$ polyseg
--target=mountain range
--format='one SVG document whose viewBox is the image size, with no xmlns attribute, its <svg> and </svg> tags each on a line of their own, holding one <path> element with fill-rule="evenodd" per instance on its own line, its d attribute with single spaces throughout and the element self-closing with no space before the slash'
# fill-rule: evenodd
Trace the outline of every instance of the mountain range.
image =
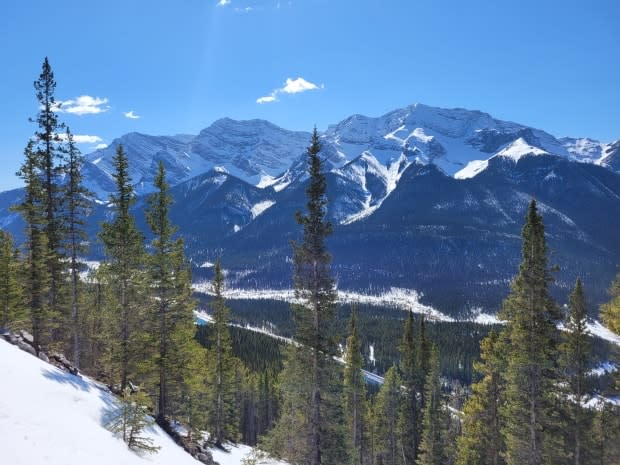
<svg viewBox="0 0 620 465">
<path fill-rule="evenodd" d="M 536 197 L 543 215 L 551 252 L 550 263 L 560 265 L 554 292 L 563 303 L 577 275 L 584 280 L 593 314 L 597 305 L 606 299 L 605 292 L 620 263 L 620 242 L 614 232 L 620 230 L 620 141 L 605 143 L 586 138 L 557 138 L 544 131 L 516 123 L 498 120 L 483 112 L 460 109 L 443 109 L 417 104 L 376 117 L 354 115 L 328 128 L 320 135 L 328 180 L 329 216 L 336 227 L 329 243 L 339 288 L 373 293 L 394 287 L 415 289 L 423 294 L 422 301 L 452 315 L 462 316 L 481 308 L 492 313 L 498 309 L 520 261 L 520 231 L 529 199 Z M 305 151 L 310 139 L 310 132 L 289 131 L 262 120 L 238 121 L 225 118 L 217 121 L 197 135 L 157 136 L 129 133 L 113 141 L 110 146 L 87 155 L 84 173 L 87 185 L 98 197 L 89 221 L 91 236 L 108 213 L 107 197 L 114 189 L 112 159 L 118 145 L 122 143 L 130 161 L 130 172 L 139 198 L 136 208 L 139 223 L 146 230 L 142 209 L 160 160 L 164 161 L 175 202 L 172 216 L 185 240 L 196 280 L 210 277 L 209 264 L 221 255 L 229 286 L 248 288 L 291 288 L 291 240 L 299 239 L 300 229 L 294 219 L 295 211 L 303 209 L 305 200 Z M 16 190 L 0 193 L 0 225 L 18 235 L 23 227 L 18 217 L 7 209 L 22 194 Z M 91 258 L 101 257 L 100 245 L 91 243 Z"/>
</svg>

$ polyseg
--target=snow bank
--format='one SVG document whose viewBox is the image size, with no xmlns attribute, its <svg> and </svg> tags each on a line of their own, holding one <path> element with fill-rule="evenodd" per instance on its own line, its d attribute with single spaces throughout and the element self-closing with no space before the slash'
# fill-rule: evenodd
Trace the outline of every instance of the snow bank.
<svg viewBox="0 0 620 465">
<path fill-rule="evenodd" d="M 4 341 L 0 341 L 0 436 L 4 446 L 1 451 L 2 463 L 17 465 L 45 464 L 50 465 L 107 465 L 111 464 L 136 465 L 147 464 L 160 465 L 195 465 L 199 463 L 177 445 L 158 427 L 151 428 L 147 434 L 160 449 L 157 453 L 141 456 L 128 449 L 124 442 L 116 437 L 104 427 L 107 418 L 117 407 L 117 400 L 105 387 L 88 378 L 70 375 L 24 352 Z"/>
</svg>

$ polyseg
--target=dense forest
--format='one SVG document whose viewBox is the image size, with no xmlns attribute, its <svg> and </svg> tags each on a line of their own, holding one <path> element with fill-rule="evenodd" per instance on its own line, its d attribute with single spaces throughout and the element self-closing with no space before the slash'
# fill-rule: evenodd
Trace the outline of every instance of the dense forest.
<svg viewBox="0 0 620 465">
<path fill-rule="evenodd" d="M 522 258 L 500 312 L 504 325 L 434 322 L 394 308 L 338 304 L 327 239 L 335 232 L 326 215 L 327 185 L 316 128 L 308 146 L 306 207 L 295 215 L 301 232 L 293 245 L 292 277 L 296 302 L 225 300 L 225 254 L 214 265 L 210 295 L 194 295 L 182 235 L 171 221 L 172 202 L 164 164 L 160 162 L 153 192 L 144 206 L 149 242 L 130 211 L 135 199 L 127 155 L 120 144 L 114 159 L 115 192 L 110 198 L 110 214 L 96 237 L 87 237 L 83 228 L 92 204 L 92 196 L 82 185 L 81 169 L 83 160 L 70 131 L 58 118 L 54 75 L 47 58 L 34 85 L 38 102 L 37 129 L 24 150 L 24 161 L 18 174 L 25 184 L 25 198 L 14 207 L 26 224 L 24 244 L 15 244 L 9 234 L 0 232 L 0 327 L 10 331 L 29 330 L 37 355 L 61 351 L 78 370 L 106 383 L 117 394 L 148 406 L 156 422 L 168 429 L 177 421 L 192 431 L 186 441 L 199 441 L 204 430 L 216 448 L 239 440 L 295 464 L 458 465 L 617 464 L 620 453 L 620 413 L 603 395 L 619 395 L 618 373 L 597 378 L 590 370 L 600 362 L 617 357 L 617 347 L 592 338 L 587 329 L 587 291 L 577 279 L 566 309 L 552 299 L 553 269 L 549 264 L 543 219 L 534 199 L 530 203 L 522 231 Z M 620 275 L 610 288 L 611 300 L 600 309 L 603 320 L 618 334 L 620 325 Z M 106 255 L 96 270 L 87 271 L 82 260 L 86 248 L 97 242 Z M 384 376 L 382 385 L 367 384 L 362 369 Z M 264 327 L 294 343 L 247 329 L 243 325 Z M 206 308 L 211 322 L 197 325 L 194 311 Z"/>
</svg>

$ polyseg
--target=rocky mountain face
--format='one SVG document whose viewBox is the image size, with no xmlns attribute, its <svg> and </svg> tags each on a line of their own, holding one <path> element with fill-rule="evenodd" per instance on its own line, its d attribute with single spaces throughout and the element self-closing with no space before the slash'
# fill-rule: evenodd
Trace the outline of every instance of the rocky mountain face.
<svg viewBox="0 0 620 465">
<path fill-rule="evenodd" d="M 417 104 L 375 118 L 355 115 L 329 127 L 321 136 L 328 177 L 329 215 L 336 227 L 330 245 L 340 288 L 376 292 L 394 286 L 416 289 L 424 294 L 424 301 L 449 314 L 464 314 L 479 307 L 491 312 L 497 310 L 520 261 L 520 230 L 529 200 L 535 196 L 543 213 L 552 254 L 550 263 L 560 265 L 555 293 L 564 300 L 577 276 L 583 279 L 593 307 L 606 298 L 605 291 L 620 263 L 620 243 L 614 233 L 620 226 L 620 142 L 603 143 L 589 139 L 557 138 L 541 130 L 495 119 L 483 112 L 460 109 L 440 109 Z M 111 177 L 113 153 L 121 142 L 129 156 L 131 173 L 139 198 L 135 212 L 144 231 L 144 195 L 152 191 L 152 181 L 160 159 L 165 163 L 176 204 L 172 215 L 185 239 L 196 279 L 209 278 L 210 268 L 202 266 L 221 255 L 230 285 L 248 288 L 291 287 L 291 240 L 299 239 L 300 231 L 293 214 L 305 207 L 305 149 L 310 139 L 310 133 L 289 131 L 262 120 L 242 121 L 220 119 L 196 136 L 158 137 L 132 133 L 115 140 L 108 148 L 89 154 L 84 173 L 89 186 L 99 197 L 88 224 L 93 238 L 100 222 L 110 213 L 104 201 L 114 188 Z M 22 227 L 16 215 L 7 209 L 20 195 L 20 190 L 0 193 L 0 224 L 18 235 Z M 101 254 L 100 247 L 94 242 L 90 250 L 94 258 Z"/>
</svg>

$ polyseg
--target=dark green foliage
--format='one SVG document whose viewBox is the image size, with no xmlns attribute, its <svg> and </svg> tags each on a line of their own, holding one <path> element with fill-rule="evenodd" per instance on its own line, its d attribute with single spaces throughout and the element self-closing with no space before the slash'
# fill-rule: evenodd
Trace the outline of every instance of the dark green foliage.
<svg viewBox="0 0 620 465">
<path fill-rule="evenodd" d="M 421 438 L 421 414 L 422 408 L 420 392 L 420 382 L 425 376 L 420 365 L 421 361 L 417 354 L 424 346 L 414 332 L 414 322 L 413 313 L 410 311 L 405 321 L 403 334 L 400 347 L 400 366 L 404 387 L 402 407 L 399 417 L 399 426 L 400 444 L 404 462 L 412 465 L 417 459 Z"/>
<path fill-rule="evenodd" d="M 365 422 L 366 418 L 366 396 L 365 381 L 361 372 L 363 361 L 355 307 L 352 307 L 344 362 L 345 362 L 343 388 L 344 393 L 343 404 L 346 426 L 346 437 L 349 461 L 353 465 L 361 465 L 365 456 L 364 437 L 367 426 Z"/>
<path fill-rule="evenodd" d="M 141 357 L 140 351 L 144 316 L 144 239 L 142 233 L 138 231 L 134 218 L 129 210 L 135 199 L 128 168 L 128 161 L 122 145 L 119 145 L 113 161 L 115 169 L 113 176 L 116 184 L 116 193 L 110 197 L 114 219 L 101 225 L 100 238 L 104 245 L 107 256 L 106 260 L 99 269 L 99 276 L 114 290 L 113 301 L 109 302 L 115 320 L 113 339 L 117 344 L 112 350 L 112 359 L 122 390 L 128 384 L 129 376 L 137 372 L 137 365 Z"/>
<path fill-rule="evenodd" d="M 63 226 L 64 232 L 62 239 L 61 247 L 69 261 L 68 266 L 70 286 L 70 304 L 69 325 L 71 336 L 68 347 L 71 347 L 72 361 L 76 367 L 80 367 L 82 325 L 81 302 L 82 285 L 79 276 L 82 265 L 79 258 L 84 256 L 87 250 L 85 244 L 89 240 L 85 230 L 85 218 L 90 212 L 90 205 L 93 194 L 83 186 L 83 178 L 81 172 L 84 162 L 83 157 L 75 144 L 72 134 L 67 127 L 66 135 L 67 143 L 65 174 L 67 178 L 62 192 L 64 209 L 63 214 L 64 222 Z"/>
<path fill-rule="evenodd" d="M 148 398 L 143 392 L 139 392 L 132 394 L 128 387 L 123 390 L 123 393 L 118 410 L 112 414 L 108 421 L 107 427 L 113 432 L 120 436 L 130 449 L 140 452 L 145 452 L 154 453 L 160 448 L 152 445 L 152 439 L 143 436 L 144 430 L 152 426 L 155 422 L 148 414 L 146 406 L 148 402 Z"/>
<path fill-rule="evenodd" d="M 192 297 L 191 278 L 187 261 L 184 254 L 183 240 L 174 238 L 177 228 L 172 225 L 169 219 L 171 200 L 163 163 L 159 162 L 159 170 L 154 183 L 157 191 L 148 198 L 146 216 L 150 228 L 153 234 L 152 251 L 148 258 L 149 284 L 153 302 L 153 311 L 150 319 L 155 325 L 151 331 L 154 353 L 153 362 L 153 370 L 158 393 L 157 414 L 158 421 L 162 421 L 168 416 L 173 416 L 177 413 L 176 409 L 182 401 L 187 379 L 191 374 L 189 367 L 191 359 L 198 356 L 199 347 L 193 338 L 195 332 L 193 311 L 195 307 L 195 302 Z"/>
<path fill-rule="evenodd" d="M 295 340 L 302 346 L 291 348 L 287 354 L 296 360 L 288 360 L 281 375 L 283 388 L 282 415 L 272 434 L 270 445 L 272 449 L 286 442 L 286 438 L 292 430 L 307 444 L 303 447 L 295 447 L 296 451 L 294 456 L 285 455 L 293 448 L 287 447 L 280 452 L 290 460 L 314 465 L 337 462 L 343 443 L 336 430 L 341 423 L 341 418 L 332 419 L 341 409 L 338 395 L 332 387 L 337 378 L 332 356 L 336 354 L 336 341 L 333 330 L 336 294 L 334 281 L 330 273 L 331 257 L 327 250 L 326 237 L 332 233 L 332 226 L 326 218 L 326 180 L 323 171 L 323 164 L 319 154 L 321 148 L 318 134 L 315 128 L 308 151 L 308 172 L 310 179 L 306 190 L 307 202 L 305 215 L 298 212 L 296 216 L 298 222 L 303 228 L 303 241 L 299 244 L 293 242 L 294 258 L 294 280 L 296 297 L 301 303 L 291 306 L 295 325 Z M 299 398 L 293 399 L 288 391 L 294 387 Z"/>
<path fill-rule="evenodd" d="M 498 333 L 493 331 L 481 342 L 481 354 L 480 361 L 475 364 L 476 371 L 480 374 L 480 379 L 472 385 L 472 393 L 464 407 L 463 433 L 458 440 L 458 465 L 500 465 L 504 464 L 503 454 L 505 450 L 502 434 L 503 424 L 500 412 L 500 407 L 504 401 L 504 385 L 501 375 L 504 369 L 504 362 L 503 357 L 506 349 L 502 344 Z"/>
<path fill-rule="evenodd" d="M 426 399 L 423 410 L 423 428 L 422 439 L 420 447 L 419 465 L 445 465 L 448 459 L 448 455 L 446 449 L 448 444 L 446 440 L 447 432 L 446 426 L 448 422 L 447 417 L 446 407 L 442 399 L 440 376 L 439 353 L 436 346 L 432 346 L 430 354 L 429 365 L 430 370 L 427 377 L 424 390 Z"/>
<path fill-rule="evenodd" d="M 503 415 L 505 420 L 506 462 L 510 465 L 535 465 L 543 463 L 552 463 L 559 453 L 555 428 L 557 424 L 554 393 L 554 384 L 557 380 L 557 335 L 556 324 L 559 319 L 559 312 L 548 291 L 549 284 L 553 281 L 547 263 L 547 252 L 543 223 L 534 200 L 531 201 L 522 234 L 522 263 L 511 287 L 511 293 L 504 302 L 500 317 L 508 321 L 505 330 L 507 343 L 511 348 L 506 357 L 506 402 L 503 408 Z"/>
<path fill-rule="evenodd" d="M 236 397 L 235 380 L 239 362 L 232 354 L 232 345 L 228 326 L 229 322 L 229 310 L 226 305 L 223 295 L 224 285 L 224 278 L 219 259 L 215 263 L 214 271 L 213 288 L 214 298 L 211 304 L 213 321 L 213 331 L 211 335 L 209 361 L 207 368 L 208 404 L 208 414 L 207 423 L 212 439 L 216 445 L 221 446 L 225 440 L 237 440 L 238 430 L 238 411 L 239 403 Z"/>
<path fill-rule="evenodd" d="M 22 203 L 14 207 L 22 216 L 26 225 L 24 249 L 25 247 L 25 256 L 23 272 L 26 304 L 29 309 L 34 346 L 38 350 L 49 343 L 51 339 L 51 320 L 53 315 L 50 309 L 49 296 L 49 286 L 50 278 L 47 258 L 49 254 L 48 242 L 46 233 L 45 196 L 40 175 L 39 158 L 34 151 L 34 143 L 31 139 L 24 151 L 25 159 L 17 175 L 21 177 L 25 185 L 25 196 Z"/>
<path fill-rule="evenodd" d="M 560 348 L 562 357 L 563 381 L 566 387 L 565 391 L 567 408 L 568 420 L 564 428 L 566 441 L 570 446 L 567 452 L 568 460 L 575 465 L 580 465 L 587 462 L 585 455 L 586 449 L 585 444 L 586 434 L 589 427 L 589 418 L 582 405 L 587 387 L 587 374 L 590 354 L 587 325 L 587 309 L 583 287 L 581 282 L 578 278 L 573 291 L 569 297 L 569 311 L 565 323 L 566 332 L 563 336 L 564 341 Z"/>
<path fill-rule="evenodd" d="M 374 462 L 378 465 L 397 465 L 402 464 L 402 452 L 400 448 L 398 425 L 398 417 L 402 407 L 401 404 L 402 401 L 401 390 L 402 381 L 398 373 L 397 367 L 395 365 L 388 370 L 385 376 L 385 380 L 376 398 L 373 410 L 374 421 L 373 428 L 373 440 Z"/>
<path fill-rule="evenodd" d="M 12 237 L 7 233 L 0 229 L 0 328 L 14 330 L 29 328 L 29 320 L 27 310 L 25 306 L 21 276 L 21 266 L 18 253 L 13 243 Z"/>
</svg>

